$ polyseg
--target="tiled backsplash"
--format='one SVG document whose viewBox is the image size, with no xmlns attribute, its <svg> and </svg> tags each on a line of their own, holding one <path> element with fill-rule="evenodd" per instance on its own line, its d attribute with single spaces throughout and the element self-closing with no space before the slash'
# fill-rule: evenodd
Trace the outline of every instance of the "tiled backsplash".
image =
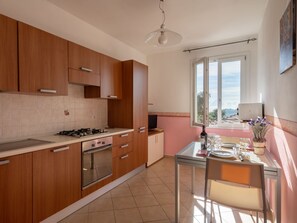
<svg viewBox="0 0 297 223">
<path fill-rule="evenodd" d="M 78 128 L 102 128 L 107 126 L 107 100 L 103 99 L 88 99 L 84 98 L 84 89 L 82 86 L 74 85 L 68 85 L 68 96 L 42 96 L 0 93 L 0 142 L 26 138 L 40 135 L 53 134 L 62 130 L 66 130 Z"/>
</svg>

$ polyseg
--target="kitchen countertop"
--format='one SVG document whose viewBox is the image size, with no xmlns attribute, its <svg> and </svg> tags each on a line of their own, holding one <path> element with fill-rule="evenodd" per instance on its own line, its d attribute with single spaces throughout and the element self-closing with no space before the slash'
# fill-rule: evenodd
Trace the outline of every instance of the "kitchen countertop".
<svg viewBox="0 0 297 223">
<path fill-rule="evenodd" d="M 108 132 L 86 136 L 78 138 L 69 136 L 57 135 L 48 135 L 44 136 L 32 137 L 30 139 L 40 140 L 45 141 L 49 141 L 49 143 L 47 143 L 40 145 L 32 146 L 21 148 L 10 150 L 4 151 L 0 151 L 0 158 L 27 153 L 45 149 L 63 146 L 75 143 L 79 143 L 85 141 L 116 135 L 124 133 L 132 132 L 134 131 L 133 129 L 115 128 L 110 128 L 109 127 Z M 1 148 L 1 143 L 0 146 Z"/>
</svg>

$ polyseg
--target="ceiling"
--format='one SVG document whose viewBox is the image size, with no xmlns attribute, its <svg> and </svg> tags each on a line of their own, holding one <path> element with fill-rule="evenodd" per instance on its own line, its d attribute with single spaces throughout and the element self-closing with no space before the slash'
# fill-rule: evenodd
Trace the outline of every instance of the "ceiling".
<svg viewBox="0 0 297 223">
<path fill-rule="evenodd" d="M 159 48 L 153 47 L 144 43 L 145 37 L 148 33 L 159 28 L 162 22 L 162 15 L 159 6 L 159 0 L 55 0 L 47 0 L 50 2 L 108 34 L 138 50 L 147 55 L 161 52 L 179 49 L 185 49 L 237 40 L 254 36 L 258 33 L 268 0 L 165 0 L 164 5 L 164 9 L 166 13 L 166 28 L 181 34 L 183 38 L 181 43 L 172 47 L 165 47 Z"/>
</svg>

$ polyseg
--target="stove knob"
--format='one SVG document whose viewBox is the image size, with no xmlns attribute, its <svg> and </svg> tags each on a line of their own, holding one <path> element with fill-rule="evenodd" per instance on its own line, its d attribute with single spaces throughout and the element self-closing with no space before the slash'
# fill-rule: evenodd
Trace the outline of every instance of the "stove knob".
<svg viewBox="0 0 297 223">
<path fill-rule="evenodd" d="M 94 147 L 97 145 L 93 144 L 90 146 Z"/>
</svg>

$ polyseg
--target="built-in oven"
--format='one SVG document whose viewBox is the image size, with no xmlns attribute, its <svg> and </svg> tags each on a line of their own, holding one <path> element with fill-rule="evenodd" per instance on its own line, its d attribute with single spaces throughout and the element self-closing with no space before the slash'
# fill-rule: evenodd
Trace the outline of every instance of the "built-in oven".
<svg viewBox="0 0 297 223">
<path fill-rule="evenodd" d="M 104 137 L 106 138 L 101 138 L 93 140 L 82 142 L 82 189 L 83 189 L 112 175 L 112 137 Z"/>
</svg>

